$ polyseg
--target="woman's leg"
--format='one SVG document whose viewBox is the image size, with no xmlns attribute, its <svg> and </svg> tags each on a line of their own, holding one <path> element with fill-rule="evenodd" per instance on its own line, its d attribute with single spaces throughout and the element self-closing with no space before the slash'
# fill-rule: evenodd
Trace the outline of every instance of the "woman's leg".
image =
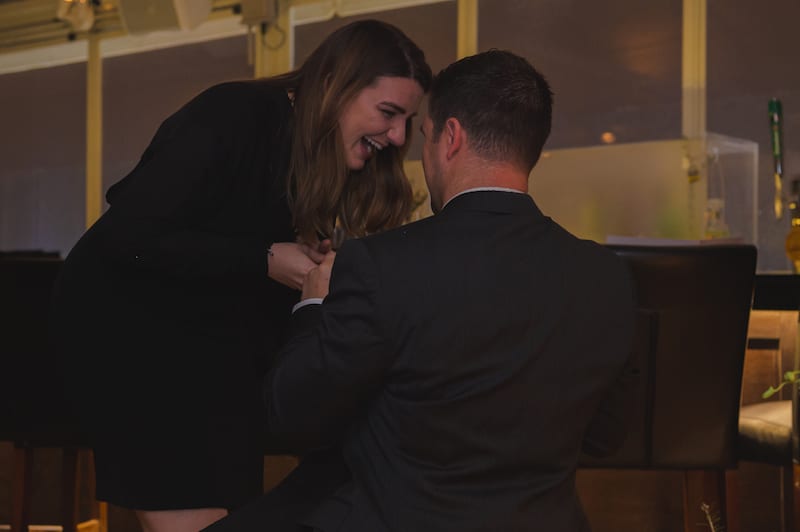
<svg viewBox="0 0 800 532">
<path fill-rule="evenodd" d="M 136 514 L 142 527 L 143 532 L 197 532 L 226 516 L 228 512 L 222 508 L 204 508 L 198 509 L 151 511 L 136 510 Z"/>
</svg>

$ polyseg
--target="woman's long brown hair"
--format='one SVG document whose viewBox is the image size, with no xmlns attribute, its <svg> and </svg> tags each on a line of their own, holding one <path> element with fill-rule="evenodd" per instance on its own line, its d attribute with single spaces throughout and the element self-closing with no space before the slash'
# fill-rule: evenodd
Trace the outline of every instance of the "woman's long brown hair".
<svg viewBox="0 0 800 532">
<path fill-rule="evenodd" d="M 318 46 L 300 68 L 270 80 L 294 94 L 294 117 L 288 186 L 289 202 L 298 235 L 307 242 L 332 235 L 336 220 L 349 236 L 362 236 L 400 225 L 409 217 L 412 200 L 411 187 L 403 171 L 402 162 L 408 148 L 411 131 L 409 122 L 406 126 L 406 143 L 401 147 L 389 146 L 379 151 L 358 171 L 348 170 L 338 124 L 340 113 L 359 92 L 382 76 L 413 78 L 426 93 L 431 85 L 432 74 L 422 51 L 397 27 L 375 20 L 364 20 L 351 23 L 335 31 Z"/>
</svg>

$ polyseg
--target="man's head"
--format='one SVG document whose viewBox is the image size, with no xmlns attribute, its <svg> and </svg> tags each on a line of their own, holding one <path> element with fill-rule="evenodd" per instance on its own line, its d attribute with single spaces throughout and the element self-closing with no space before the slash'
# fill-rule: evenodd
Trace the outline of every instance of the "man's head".
<svg viewBox="0 0 800 532">
<path fill-rule="evenodd" d="M 552 94 L 546 79 L 524 59 L 510 52 L 497 50 L 491 50 L 459 60 L 444 69 L 435 77 L 430 93 L 428 115 L 422 128 L 426 138 L 423 158 L 434 210 L 438 210 L 436 188 L 440 186 L 442 167 L 450 152 L 438 150 L 444 161 L 437 156 L 437 145 L 442 139 L 442 133 L 450 133 L 454 124 L 463 132 L 469 152 L 487 164 L 502 163 L 527 176 L 538 160 L 551 128 Z"/>
</svg>

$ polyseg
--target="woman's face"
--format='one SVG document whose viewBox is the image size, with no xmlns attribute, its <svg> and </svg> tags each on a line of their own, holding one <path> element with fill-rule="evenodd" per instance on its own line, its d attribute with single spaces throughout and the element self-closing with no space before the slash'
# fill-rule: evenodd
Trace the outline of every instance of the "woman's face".
<svg viewBox="0 0 800 532">
<path fill-rule="evenodd" d="M 422 87 L 413 79 L 402 77 L 379 77 L 371 85 L 361 90 L 344 109 L 339 118 L 339 125 L 345 151 L 345 157 L 349 170 L 359 170 L 378 151 L 390 145 L 400 146 L 404 144 L 406 139 L 406 121 L 416 114 L 423 95 Z"/>
</svg>

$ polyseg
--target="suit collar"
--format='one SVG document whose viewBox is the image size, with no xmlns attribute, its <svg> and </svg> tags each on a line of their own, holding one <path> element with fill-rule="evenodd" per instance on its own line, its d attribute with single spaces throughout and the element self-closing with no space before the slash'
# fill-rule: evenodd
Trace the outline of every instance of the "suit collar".
<svg viewBox="0 0 800 532">
<path fill-rule="evenodd" d="M 453 197 L 442 210 L 440 214 L 462 211 L 478 211 L 508 213 L 529 213 L 541 218 L 543 215 L 529 194 L 516 192 L 492 190 L 472 190 Z"/>
</svg>

